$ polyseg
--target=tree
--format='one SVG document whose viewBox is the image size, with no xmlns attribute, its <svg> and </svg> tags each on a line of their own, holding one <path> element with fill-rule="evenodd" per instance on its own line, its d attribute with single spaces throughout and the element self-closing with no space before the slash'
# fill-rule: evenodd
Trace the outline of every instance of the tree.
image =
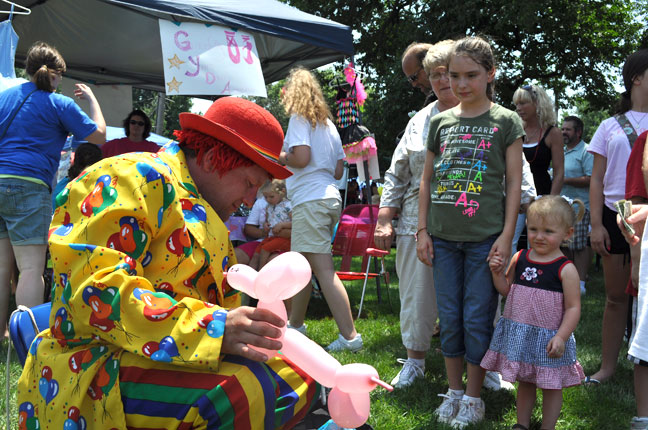
<svg viewBox="0 0 648 430">
<path fill-rule="evenodd" d="M 478 34 L 488 36 L 499 60 L 497 83 L 497 101 L 509 108 L 514 90 L 525 83 L 532 82 L 554 90 L 560 106 L 568 106 L 576 96 L 586 100 L 592 109 L 610 108 L 617 97 L 609 75 L 619 75 L 619 68 L 626 56 L 636 49 L 642 24 L 634 17 L 639 16 L 644 3 L 619 0 L 539 0 L 532 2 L 517 0 L 385 0 L 285 0 L 300 9 L 349 25 L 358 36 L 355 45 L 357 63 L 371 74 L 365 85 L 374 89 L 374 97 L 367 101 L 365 123 L 376 135 L 381 165 L 385 169 L 395 145 L 395 138 L 408 121 L 407 112 L 420 107 L 423 100 L 422 93 L 412 90 L 401 71 L 400 57 L 405 47 L 413 41 L 435 42 L 440 40 Z"/>
<path fill-rule="evenodd" d="M 149 116 L 154 126 L 152 131 L 166 137 L 173 138 L 173 130 L 180 130 L 179 117 L 179 113 L 190 111 L 192 104 L 191 98 L 187 96 L 165 96 L 165 109 L 164 114 L 163 129 L 159 131 L 155 129 L 157 114 L 157 105 L 158 93 L 154 91 L 137 88 L 133 88 L 133 108 L 142 110 Z"/>
</svg>

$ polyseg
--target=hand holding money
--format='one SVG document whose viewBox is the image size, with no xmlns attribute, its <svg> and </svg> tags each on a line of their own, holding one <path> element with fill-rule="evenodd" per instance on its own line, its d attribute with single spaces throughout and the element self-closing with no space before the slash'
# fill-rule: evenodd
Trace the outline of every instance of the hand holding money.
<svg viewBox="0 0 648 430">
<path fill-rule="evenodd" d="M 635 231 L 631 224 L 627 223 L 627 219 L 632 213 L 632 202 L 624 199 L 615 202 L 615 206 L 617 210 L 622 223 L 627 232 L 632 236 L 635 236 Z"/>
</svg>

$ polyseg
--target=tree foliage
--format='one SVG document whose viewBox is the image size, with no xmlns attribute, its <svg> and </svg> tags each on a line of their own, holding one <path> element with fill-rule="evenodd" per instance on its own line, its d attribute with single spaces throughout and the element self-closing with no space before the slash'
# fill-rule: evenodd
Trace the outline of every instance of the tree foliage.
<svg viewBox="0 0 648 430">
<path fill-rule="evenodd" d="M 619 75 L 623 60 L 641 44 L 642 23 L 638 20 L 644 2 L 629 2 L 622 0 L 537 0 L 532 2 L 520 0 L 367 0 L 284 0 L 300 9 L 350 26 L 356 35 L 355 52 L 356 63 L 371 74 L 364 84 L 374 90 L 374 97 L 367 102 L 365 124 L 376 134 L 382 169 L 386 167 L 394 147 L 396 137 L 408 122 L 407 112 L 421 107 L 423 96 L 418 90 L 413 90 L 403 76 L 400 61 L 403 50 L 413 41 L 433 42 L 468 35 L 482 35 L 491 41 L 499 61 L 497 81 L 497 101 L 507 107 L 511 107 L 512 92 L 521 85 L 532 82 L 553 90 L 561 107 L 569 107 L 575 97 L 581 99 L 593 110 L 610 109 L 617 96 L 611 77 Z"/>
<path fill-rule="evenodd" d="M 187 96 L 165 96 L 165 105 L 163 126 L 162 130 L 155 130 L 155 126 L 157 118 L 157 107 L 158 93 L 154 91 L 137 88 L 133 88 L 133 108 L 142 110 L 149 116 L 153 125 L 152 131 L 166 137 L 173 138 L 173 130 L 180 130 L 179 117 L 179 113 L 190 111 L 192 104 L 191 98 Z"/>
</svg>

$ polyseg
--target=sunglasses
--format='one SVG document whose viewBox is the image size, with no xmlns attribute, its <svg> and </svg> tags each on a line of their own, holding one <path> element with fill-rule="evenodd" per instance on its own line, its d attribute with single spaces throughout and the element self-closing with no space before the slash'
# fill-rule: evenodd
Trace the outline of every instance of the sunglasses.
<svg viewBox="0 0 648 430">
<path fill-rule="evenodd" d="M 532 85 L 525 85 L 520 88 L 530 93 L 533 99 L 535 99 L 537 98 L 537 94 L 535 90 Z"/>
<path fill-rule="evenodd" d="M 130 124 L 133 125 L 144 126 L 145 124 L 145 122 L 141 121 L 134 120 L 130 120 Z"/>
<path fill-rule="evenodd" d="M 447 78 L 449 77 L 449 73 L 446 69 L 445 71 L 439 71 L 435 72 L 430 75 L 430 79 L 434 81 L 438 81 L 443 78 Z"/>
<path fill-rule="evenodd" d="M 420 71 L 424 68 L 421 66 L 416 73 L 413 74 L 409 76 L 407 76 L 408 81 L 413 84 L 418 81 L 418 77 L 420 73 Z"/>
</svg>

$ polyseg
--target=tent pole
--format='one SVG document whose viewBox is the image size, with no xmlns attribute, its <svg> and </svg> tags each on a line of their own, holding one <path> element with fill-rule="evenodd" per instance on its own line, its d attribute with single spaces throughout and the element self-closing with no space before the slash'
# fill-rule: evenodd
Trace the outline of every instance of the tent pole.
<svg viewBox="0 0 648 430">
<path fill-rule="evenodd" d="M 159 134 L 163 135 L 164 120 L 165 104 L 165 93 L 161 92 L 158 92 L 156 117 L 155 132 Z"/>
</svg>

